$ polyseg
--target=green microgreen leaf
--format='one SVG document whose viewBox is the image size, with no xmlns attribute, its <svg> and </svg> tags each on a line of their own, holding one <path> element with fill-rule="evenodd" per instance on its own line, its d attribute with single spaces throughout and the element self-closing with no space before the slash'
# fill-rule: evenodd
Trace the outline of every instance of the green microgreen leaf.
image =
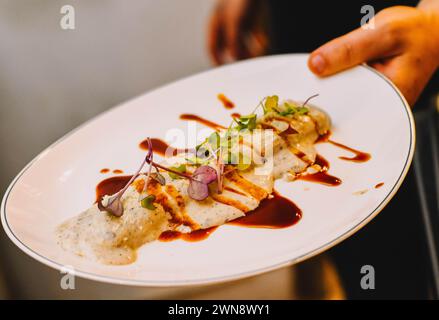
<svg viewBox="0 0 439 320">
<path fill-rule="evenodd" d="M 293 104 L 286 102 L 284 105 L 284 111 L 279 112 L 279 115 L 284 116 L 292 115 L 296 114 L 303 115 L 308 113 L 309 111 L 309 109 L 305 107 L 301 106 L 297 106 Z"/>
<path fill-rule="evenodd" d="M 264 108 L 264 112 L 265 114 L 271 111 L 277 111 L 278 104 L 279 100 L 279 97 L 276 95 L 272 95 L 274 96 L 269 96 L 265 99 Z"/>
<path fill-rule="evenodd" d="M 207 139 L 208 142 L 212 148 L 214 150 L 218 149 L 218 148 L 220 145 L 220 140 L 221 140 L 220 136 L 218 132 L 215 132 L 211 134 Z"/>
<path fill-rule="evenodd" d="M 256 128 L 256 124 L 257 116 L 256 114 L 249 114 L 251 115 L 242 116 L 238 119 L 234 119 L 235 121 L 238 125 L 238 130 L 243 130 L 245 129 L 252 130 Z"/>
<path fill-rule="evenodd" d="M 141 200 L 141 206 L 144 208 L 151 210 L 155 210 L 156 208 L 156 207 L 153 203 L 156 199 L 155 195 L 153 195 L 151 194 Z"/>
<path fill-rule="evenodd" d="M 184 164 L 182 164 L 177 167 L 170 167 L 170 169 L 181 173 L 185 173 L 186 171 L 186 165 Z M 174 173 L 170 172 L 168 173 L 171 178 L 175 180 L 177 179 L 181 179 L 182 177 Z"/>
</svg>

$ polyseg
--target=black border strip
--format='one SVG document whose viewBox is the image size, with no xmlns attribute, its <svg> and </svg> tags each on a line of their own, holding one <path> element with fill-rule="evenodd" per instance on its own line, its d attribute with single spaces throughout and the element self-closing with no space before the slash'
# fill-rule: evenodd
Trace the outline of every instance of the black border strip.
<svg viewBox="0 0 439 320">
<path fill-rule="evenodd" d="M 253 276 L 291 265 L 312 257 L 334 246 L 344 240 L 364 226 L 382 210 L 385 206 L 393 197 L 400 186 L 408 171 L 408 167 L 411 163 L 413 157 L 414 145 L 414 122 L 411 114 L 410 107 L 403 96 L 391 81 L 373 68 L 364 64 L 360 66 L 374 73 L 382 79 L 393 89 L 400 99 L 406 112 L 410 126 L 410 141 L 406 159 L 403 170 L 392 188 L 380 204 L 366 217 L 353 227 L 333 240 L 317 248 L 294 259 L 281 262 L 271 266 L 228 276 L 216 277 L 196 280 L 182 281 L 143 281 L 115 278 L 79 270 L 75 270 L 75 275 L 94 281 L 101 281 L 107 283 L 151 287 L 166 287 L 210 284 L 241 279 L 247 277 Z M 8 188 L 2 203 L 1 211 L 4 212 L 4 217 L 7 229 L 11 235 L 25 248 L 24 252 L 32 257 L 32 255 L 39 257 L 38 261 L 51 267 L 60 270 L 64 265 L 41 255 L 25 244 L 17 237 L 10 227 L 7 219 L 6 210 L 6 205 L 9 196 L 14 186 L 20 178 L 40 157 L 45 151 L 52 148 L 58 144 L 90 122 L 106 113 L 104 112 L 86 122 L 56 141 L 35 158 L 21 171 Z M 303 54 L 286 54 L 280 56 L 297 56 Z M 256 59 L 269 59 L 274 56 L 269 56 Z M 107 112 L 114 110 L 111 107 Z"/>
</svg>

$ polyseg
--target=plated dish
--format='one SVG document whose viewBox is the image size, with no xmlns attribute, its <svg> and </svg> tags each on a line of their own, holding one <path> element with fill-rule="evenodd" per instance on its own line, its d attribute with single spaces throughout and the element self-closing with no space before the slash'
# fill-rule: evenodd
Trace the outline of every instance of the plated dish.
<svg viewBox="0 0 439 320">
<path fill-rule="evenodd" d="M 171 286 L 219 282 L 254 275 L 304 260 L 338 243 L 362 227 L 384 208 L 400 186 L 412 159 L 414 143 L 414 128 L 410 109 L 395 87 L 377 72 L 361 66 L 327 79 L 316 78 L 306 69 L 306 55 L 283 55 L 255 59 L 215 69 L 168 85 L 134 99 L 95 118 L 49 147 L 20 172 L 6 192 L 1 207 L 2 224 L 11 240 L 26 253 L 49 266 L 60 269 L 67 265 L 75 269 L 76 275 L 95 280 L 121 284 L 148 286 Z M 241 149 L 242 161 L 224 162 L 224 171 L 218 170 L 218 159 L 227 160 L 229 156 L 216 154 L 210 159 L 211 144 L 219 136 L 220 145 L 233 119 L 232 127 L 256 127 L 242 136 L 243 141 L 272 131 L 273 153 L 268 157 L 253 146 Z M 294 118 L 310 119 L 314 110 L 323 117 L 308 131 L 309 137 L 290 141 L 298 129 L 290 125 Z M 101 227 L 78 233 L 75 226 L 81 211 L 94 225 L 94 218 L 105 220 Z M 126 185 L 128 190 L 122 194 L 122 214 L 108 202 Z M 266 175 L 254 175 L 255 169 L 262 169 L 271 158 L 273 165 Z M 272 119 L 265 123 L 270 112 L 283 113 L 287 120 Z M 267 102 L 275 100 L 275 111 L 263 112 Z M 196 154 L 207 141 L 209 154 Z M 128 183 L 143 161 L 141 174 Z M 228 210 L 212 210 L 213 202 Z M 177 138 L 183 133 L 188 133 L 186 140 Z M 199 205 L 207 210 L 191 210 Z M 131 206 L 138 214 L 129 215 Z M 288 115 L 288 104 L 295 111 Z M 189 185 L 200 184 L 189 192 Z M 135 229 L 141 225 L 148 233 Z M 269 97 L 254 111 L 264 97 Z M 149 220 L 157 223 L 150 229 Z M 117 232 L 106 232 L 114 226 Z M 93 241 L 95 235 L 104 241 Z M 320 95 L 308 101 L 316 92 Z M 278 161 L 285 156 L 291 160 Z M 139 232 L 131 237 L 126 234 Z"/>
</svg>

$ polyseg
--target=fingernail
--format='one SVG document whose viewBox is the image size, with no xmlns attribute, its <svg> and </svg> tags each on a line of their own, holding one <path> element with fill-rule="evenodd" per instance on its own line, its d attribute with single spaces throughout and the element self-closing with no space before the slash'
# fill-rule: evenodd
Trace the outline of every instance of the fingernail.
<svg viewBox="0 0 439 320">
<path fill-rule="evenodd" d="M 313 71 L 319 74 L 321 74 L 324 70 L 326 66 L 325 62 L 323 58 L 319 53 L 311 58 L 310 64 L 311 64 Z"/>
</svg>

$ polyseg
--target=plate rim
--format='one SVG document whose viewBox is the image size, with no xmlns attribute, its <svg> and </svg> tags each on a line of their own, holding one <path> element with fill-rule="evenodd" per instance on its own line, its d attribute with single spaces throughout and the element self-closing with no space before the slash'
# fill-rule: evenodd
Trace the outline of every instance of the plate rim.
<svg viewBox="0 0 439 320">
<path fill-rule="evenodd" d="M 305 253 L 298 257 L 280 262 L 274 265 L 230 275 L 192 280 L 169 280 L 163 281 L 141 280 L 133 280 L 100 275 L 95 273 L 74 269 L 73 275 L 90 280 L 113 284 L 141 287 L 178 287 L 194 285 L 204 285 L 222 283 L 250 277 L 275 270 L 295 264 L 315 256 L 335 246 L 357 232 L 366 225 L 381 212 L 394 196 L 399 189 L 407 174 L 411 165 L 413 158 L 416 140 L 416 132 L 414 119 L 410 106 L 398 88 L 383 74 L 364 63 L 353 68 L 363 68 L 372 72 L 390 86 L 400 99 L 408 117 L 410 132 L 410 139 L 409 148 L 404 165 L 404 167 L 396 182 L 386 196 L 374 210 L 354 226 L 336 238 L 309 252 Z M 108 113 L 129 103 L 153 91 L 157 91 L 174 84 L 212 71 L 230 67 L 239 64 L 247 63 L 250 61 L 267 59 L 274 59 L 278 57 L 290 57 L 308 56 L 308 54 L 296 53 L 283 54 L 264 56 L 237 62 L 223 66 L 210 69 L 190 75 L 151 89 L 106 110 L 94 116 L 77 127 L 68 132 L 47 147 L 29 162 L 17 175 L 11 182 L 6 190 L 2 200 L 0 209 L 1 221 L 3 228 L 10 239 L 16 246 L 29 256 L 43 264 L 57 270 L 63 270 L 65 266 L 38 253 L 21 241 L 19 237 L 15 235 L 7 220 L 6 205 L 9 197 L 15 185 L 27 170 L 36 162 L 57 145 L 87 125 Z"/>
</svg>

